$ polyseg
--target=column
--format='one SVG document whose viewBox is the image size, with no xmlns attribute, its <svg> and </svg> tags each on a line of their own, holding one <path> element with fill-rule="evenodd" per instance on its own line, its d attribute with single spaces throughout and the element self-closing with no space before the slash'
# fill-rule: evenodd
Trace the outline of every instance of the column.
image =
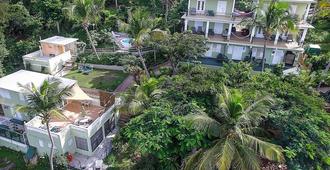
<svg viewBox="0 0 330 170">
<path fill-rule="evenodd" d="M 184 24 L 184 31 L 187 31 L 188 27 L 188 21 L 189 20 L 185 19 Z"/>
<path fill-rule="evenodd" d="M 190 13 L 190 0 L 188 0 L 188 10 L 187 15 L 191 14 Z"/>
<path fill-rule="evenodd" d="M 306 9 L 306 11 L 303 19 L 305 22 L 308 16 L 308 14 L 310 9 L 311 3 L 309 3 Z"/>
<path fill-rule="evenodd" d="M 209 22 L 208 20 L 206 24 L 205 37 L 208 38 L 209 28 Z"/>
<path fill-rule="evenodd" d="M 252 31 L 250 37 L 250 43 L 252 43 L 253 38 L 255 34 L 255 29 L 256 29 L 255 25 L 252 29 Z"/>
<path fill-rule="evenodd" d="M 300 40 L 300 43 L 303 43 L 307 33 L 308 28 L 304 28 L 304 30 Z"/>
<path fill-rule="evenodd" d="M 276 33 L 275 42 L 274 40 L 274 45 L 277 45 L 280 33 L 279 32 L 278 30 Z"/>
<path fill-rule="evenodd" d="M 232 11 L 233 14 L 235 7 L 235 0 L 233 0 Z"/>
<path fill-rule="evenodd" d="M 233 24 L 231 23 L 230 22 L 229 27 L 227 37 L 228 40 L 230 40 L 230 38 L 232 27 Z"/>
</svg>

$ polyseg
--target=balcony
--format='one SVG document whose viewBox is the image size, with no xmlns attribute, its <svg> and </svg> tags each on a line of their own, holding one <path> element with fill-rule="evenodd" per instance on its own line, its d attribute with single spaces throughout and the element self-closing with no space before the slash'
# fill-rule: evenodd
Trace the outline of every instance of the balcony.
<svg viewBox="0 0 330 170">
<path fill-rule="evenodd" d="M 112 94 L 104 91 L 88 89 L 84 89 L 84 92 L 92 99 L 87 101 L 71 100 L 66 100 L 64 106 L 60 108 L 64 117 L 57 117 L 55 116 L 51 118 L 50 125 L 49 123 L 51 132 L 55 133 L 59 133 L 65 128 L 69 125 L 73 125 L 76 127 L 85 131 L 87 131 L 88 127 L 105 113 L 109 110 L 109 108 L 115 104 L 115 96 Z M 30 121 L 25 125 L 43 130 L 47 130 L 45 124 L 42 124 L 40 117 L 36 117 Z"/>
</svg>

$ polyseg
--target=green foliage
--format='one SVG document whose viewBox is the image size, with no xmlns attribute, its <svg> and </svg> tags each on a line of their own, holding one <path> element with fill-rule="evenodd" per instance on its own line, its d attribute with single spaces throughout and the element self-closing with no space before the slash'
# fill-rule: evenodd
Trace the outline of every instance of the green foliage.
<svg viewBox="0 0 330 170">
<path fill-rule="evenodd" d="M 61 0 L 37 0 L 36 5 L 37 3 L 37 8 L 41 17 L 42 17 L 43 21 L 45 24 L 50 22 L 50 23 L 54 22 L 59 21 L 64 18 L 63 12 L 62 11 L 63 5 Z"/>
<path fill-rule="evenodd" d="M 191 149 L 202 146 L 202 135 L 197 131 L 192 129 L 186 121 L 179 116 L 176 116 L 171 110 L 171 106 L 167 103 L 163 101 L 158 102 L 160 103 L 153 103 L 155 104 L 143 112 L 144 113 L 130 121 L 121 133 L 127 139 L 128 143 L 136 148 L 143 155 L 150 154 L 158 158 L 160 162 L 160 167 L 168 169 L 172 169 L 169 167 L 176 167 L 180 166 L 176 164 L 177 160 L 186 155 Z"/>
<path fill-rule="evenodd" d="M 4 40 L 4 35 L 1 29 L 0 30 L 0 77 L 4 76 L 4 71 L 5 71 L 3 67 L 3 63 L 4 59 L 8 56 L 9 53 L 7 49 L 6 50 L 5 38 Z"/>
<path fill-rule="evenodd" d="M 310 64 L 312 65 L 311 70 L 312 71 L 324 70 L 326 66 L 330 61 L 330 52 L 326 53 L 324 53 L 318 56 L 308 56 L 308 58 L 306 60 L 306 64 Z"/>
<path fill-rule="evenodd" d="M 78 62 L 83 63 L 97 64 L 108 65 L 122 65 L 121 61 L 120 63 L 120 58 L 128 56 L 128 54 L 115 53 L 111 53 L 105 54 L 107 53 L 101 54 L 100 53 L 99 59 L 94 55 L 96 54 L 86 53 L 81 55 L 80 55 L 78 59 Z"/>
<path fill-rule="evenodd" d="M 254 9 L 253 1 L 245 0 L 238 0 L 237 2 L 236 0 L 235 7 L 235 8 L 241 11 L 248 12 L 252 11 L 253 7 Z"/>
<path fill-rule="evenodd" d="M 224 64 L 224 69 L 227 75 L 228 76 L 226 80 L 227 80 L 226 84 L 233 87 L 240 87 L 251 78 L 252 74 L 252 69 L 250 64 L 246 62 L 240 62 L 236 64 L 235 64 L 231 62 Z"/>
<path fill-rule="evenodd" d="M 171 61 L 172 67 L 176 72 L 178 64 L 178 63 L 182 61 L 186 61 L 189 59 L 196 59 L 199 57 L 203 56 L 204 54 L 207 50 L 206 44 L 206 40 L 204 36 L 193 34 L 189 32 L 185 32 L 183 33 L 175 33 L 172 35 L 167 36 L 161 43 L 160 46 L 161 51 L 162 51 L 167 58 Z"/>
</svg>

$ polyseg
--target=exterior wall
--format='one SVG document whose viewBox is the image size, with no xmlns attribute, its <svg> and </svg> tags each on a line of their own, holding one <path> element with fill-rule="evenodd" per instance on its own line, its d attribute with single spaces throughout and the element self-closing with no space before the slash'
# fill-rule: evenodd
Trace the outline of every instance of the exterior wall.
<svg viewBox="0 0 330 170">
<path fill-rule="evenodd" d="M 115 112 L 115 104 L 110 109 L 92 123 L 88 128 L 80 127 L 73 125 L 69 125 L 60 132 L 58 133 L 52 133 L 53 139 L 54 139 L 55 151 L 56 154 L 63 154 L 67 152 L 74 153 L 76 152 L 84 155 L 91 156 L 93 155 L 90 138 L 97 132 L 101 127 L 103 132 L 103 136 L 105 139 L 104 132 L 104 123 L 110 118 L 114 115 L 118 116 Z M 49 154 L 50 150 L 50 141 L 46 130 L 45 130 L 27 125 L 27 129 L 26 131 L 28 140 L 30 145 L 36 147 L 39 155 Z M 76 147 L 75 137 L 83 138 L 87 140 L 88 147 L 88 151 L 83 150 Z M 37 119 L 34 119 L 27 123 L 33 125 L 35 120 L 36 122 Z M 40 146 L 39 140 L 43 141 L 44 147 Z"/>
<path fill-rule="evenodd" d="M 9 148 L 13 150 L 18 151 L 25 153 L 27 152 L 28 146 L 24 144 L 2 137 L 0 137 L 0 146 L 3 146 Z"/>
<path fill-rule="evenodd" d="M 25 120 L 29 120 L 29 116 L 23 113 L 19 114 L 18 113 L 16 117 L 17 110 L 16 112 L 16 106 L 18 105 L 22 105 L 26 104 L 26 101 L 24 95 L 22 95 L 19 93 L 14 91 L 10 91 L 5 89 L 0 89 L 0 92 L 8 93 L 10 96 L 10 100 L 9 98 L 1 97 L 1 93 L 0 96 L 0 104 L 2 105 L 5 117 L 14 118 Z M 4 107 L 7 106 L 9 107 Z M 20 116 L 21 114 L 21 118 Z"/>
<path fill-rule="evenodd" d="M 50 58 L 49 61 L 49 68 L 48 68 L 50 72 L 49 73 L 53 75 L 54 74 L 55 74 L 61 69 L 62 69 L 65 62 L 70 60 L 71 58 L 71 56 L 70 51 L 68 51 L 55 57 Z"/>
<path fill-rule="evenodd" d="M 49 138 L 46 130 L 44 130 L 37 128 L 31 127 L 27 127 L 26 130 L 27 138 L 29 142 L 29 145 L 36 147 L 39 155 L 49 154 L 50 152 L 50 140 Z M 58 155 L 63 154 L 63 150 L 61 144 L 59 135 L 52 133 L 53 138 L 54 142 L 54 153 Z M 42 145 L 39 144 L 42 143 Z"/>
<path fill-rule="evenodd" d="M 205 0 L 205 11 L 209 10 L 213 10 L 216 15 L 218 0 Z M 225 14 L 227 15 L 231 15 L 231 12 L 233 4 L 233 0 L 225 0 L 227 1 L 226 12 Z M 190 0 L 190 8 L 197 8 L 197 0 Z"/>
<path fill-rule="evenodd" d="M 295 4 L 296 6 L 297 5 L 296 14 L 296 16 L 297 14 L 300 20 L 303 19 L 304 15 L 306 11 L 307 5 L 309 4 L 305 3 L 299 3 L 297 4 Z M 289 3 L 292 4 L 293 4 L 294 6 L 294 3 Z"/>
<path fill-rule="evenodd" d="M 50 54 L 58 55 L 63 53 L 65 52 L 65 48 L 64 45 L 58 45 L 46 43 L 42 42 L 44 43 L 41 43 L 42 50 L 43 56 L 50 56 Z"/>
<path fill-rule="evenodd" d="M 38 72 L 43 72 L 43 67 L 45 73 L 49 73 L 49 65 L 48 61 L 39 60 L 35 59 L 28 58 L 24 59 L 22 60 L 24 60 L 24 64 L 26 69 Z M 28 67 L 29 64 L 30 66 L 30 68 L 26 68 Z"/>
</svg>

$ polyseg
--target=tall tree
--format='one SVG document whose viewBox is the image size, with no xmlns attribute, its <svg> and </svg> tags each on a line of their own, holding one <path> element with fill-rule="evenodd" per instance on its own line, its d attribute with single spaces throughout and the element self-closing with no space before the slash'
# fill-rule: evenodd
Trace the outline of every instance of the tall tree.
<svg viewBox="0 0 330 170">
<path fill-rule="evenodd" d="M 126 23 L 121 21 L 119 22 L 119 26 L 120 30 L 121 30 L 128 33 L 134 38 L 133 43 L 136 48 L 138 52 L 139 58 L 142 64 L 148 78 L 150 78 L 150 75 L 146 65 L 145 60 L 142 53 L 142 49 L 148 40 L 150 39 L 151 35 L 150 33 L 155 29 L 160 21 L 160 18 L 155 18 L 151 17 L 150 13 L 144 9 L 140 8 L 138 8 L 133 11 L 133 12 L 129 11 L 128 22 Z"/>
<path fill-rule="evenodd" d="M 71 18 L 81 23 L 84 30 L 85 30 L 93 50 L 98 59 L 100 57 L 99 56 L 97 52 L 88 28 L 91 23 L 95 23 L 94 24 L 98 22 L 100 18 L 100 14 L 104 6 L 105 1 L 103 0 L 75 0 L 72 4 L 62 10 Z"/>
<path fill-rule="evenodd" d="M 280 32 L 284 32 L 288 31 L 295 32 L 296 30 L 295 20 L 293 16 L 288 12 L 289 8 L 289 4 L 285 2 L 278 2 L 278 0 L 271 0 L 269 5 L 266 10 L 263 9 L 264 3 L 259 3 L 259 6 L 254 9 L 255 15 L 253 18 L 244 18 L 240 24 L 255 27 L 259 27 L 263 30 L 264 36 L 263 54 L 262 61 L 262 71 L 264 71 L 265 59 L 266 55 L 267 41 L 271 39 L 271 36 L 275 33 Z"/>
<path fill-rule="evenodd" d="M 177 70 L 177 66 L 179 62 L 184 61 L 188 59 L 196 59 L 199 57 L 203 56 L 206 51 L 207 51 L 206 40 L 203 36 L 190 33 L 191 32 L 186 32 L 182 33 L 175 33 L 172 35 L 166 37 L 164 41 L 162 41 L 160 47 L 170 61 L 174 72 L 174 74 Z"/>
<path fill-rule="evenodd" d="M 5 71 L 3 66 L 3 62 L 6 57 L 7 57 L 9 53 L 7 49 L 6 50 L 5 38 L 2 30 L 0 27 L 0 77 L 4 76 L 4 71 Z"/>
<path fill-rule="evenodd" d="M 219 109 L 217 113 L 211 117 L 206 114 L 195 114 L 187 115 L 187 119 L 192 121 L 193 124 L 196 129 L 203 131 L 209 135 L 213 141 L 210 147 L 205 149 L 201 149 L 191 155 L 186 162 L 185 169 L 215 169 L 217 168 L 222 170 L 237 169 L 252 169 L 256 170 L 260 169 L 260 161 L 258 156 L 271 160 L 280 162 L 284 161 L 281 147 L 262 140 L 254 136 L 262 131 L 258 126 L 263 119 L 267 114 L 270 105 L 273 100 L 269 97 L 263 97 L 260 99 L 245 107 L 246 103 L 243 99 L 242 94 L 238 91 L 234 90 L 230 92 L 225 86 L 221 95 L 218 95 L 218 103 Z"/>
<path fill-rule="evenodd" d="M 50 131 L 49 124 L 53 116 L 64 118 L 66 118 L 57 106 L 62 104 L 63 97 L 70 96 L 70 91 L 71 87 L 69 86 L 63 87 L 65 88 L 60 87 L 62 81 L 55 79 L 44 80 L 40 87 L 37 87 L 33 82 L 31 87 L 26 85 L 19 85 L 27 92 L 27 105 L 21 105 L 17 106 L 17 110 L 21 112 L 29 114 L 34 116 L 36 115 L 40 117 L 42 121 L 42 123 L 46 125 L 47 130 L 49 138 L 51 143 L 51 147 L 49 157 L 50 165 L 50 169 L 53 170 L 53 161 L 54 143 L 53 138 Z"/>
</svg>

